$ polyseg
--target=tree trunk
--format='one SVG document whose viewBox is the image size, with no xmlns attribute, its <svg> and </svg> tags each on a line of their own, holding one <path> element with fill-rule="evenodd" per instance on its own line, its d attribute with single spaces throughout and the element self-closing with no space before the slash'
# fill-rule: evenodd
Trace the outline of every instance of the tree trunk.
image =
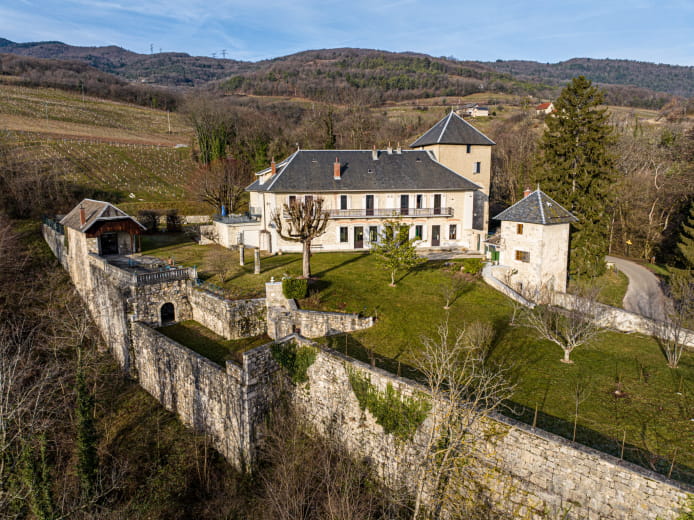
<svg viewBox="0 0 694 520">
<path fill-rule="evenodd" d="M 393 270 L 391 272 L 391 283 L 389 284 L 391 287 L 395 287 L 396 286 L 395 281 L 395 274 L 396 272 L 397 271 Z"/>
<path fill-rule="evenodd" d="M 303 277 L 308 279 L 311 275 L 310 268 L 310 254 L 311 242 L 312 241 L 308 240 L 303 243 L 303 254 L 302 265 Z"/>
<path fill-rule="evenodd" d="M 564 363 L 571 364 L 574 362 L 571 360 L 570 361 L 570 356 L 571 350 L 564 349 L 564 356 L 562 360 L 560 360 Z"/>
</svg>

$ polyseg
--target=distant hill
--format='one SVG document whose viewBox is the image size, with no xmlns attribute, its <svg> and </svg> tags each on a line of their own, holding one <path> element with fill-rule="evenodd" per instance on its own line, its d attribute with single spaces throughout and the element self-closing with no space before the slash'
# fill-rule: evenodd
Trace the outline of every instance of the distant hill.
<svg viewBox="0 0 694 520">
<path fill-rule="evenodd" d="M 503 61 L 488 63 L 441 58 L 412 52 L 398 53 L 367 49 L 344 48 L 306 51 L 269 60 L 250 62 L 204 57 L 194 57 L 184 53 L 138 54 L 116 46 L 98 47 L 77 47 L 58 42 L 17 43 L 0 38 L 0 52 L 29 57 L 81 61 L 103 72 L 117 75 L 132 82 L 155 84 L 165 86 L 210 86 L 227 93 L 273 96 L 295 96 L 322 101 L 379 104 L 384 102 L 440 96 L 456 97 L 482 92 L 491 94 L 502 93 L 546 99 L 557 97 L 561 86 L 576 75 L 583 74 L 606 89 L 609 104 L 659 109 L 674 95 L 694 97 L 694 68 L 621 60 L 576 59 L 556 64 L 543 64 L 535 62 Z"/>
<path fill-rule="evenodd" d="M 68 45 L 58 41 L 21 43 L 16 43 L 0 37 L 0 53 L 10 53 L 30 57 L 82 61 L 102 71 L 121 76 L 129 80 L 168 86 L 193 86 L 224 78 L 252 67 L 252 63 L 226 59 L 217 59 L 206 57 L 193 57 L 184 53 L 168 53 L 138 54 L 116 46 L 96 47 L 84 47 Z"/>
<path fill-rule="evenodd" d="M 551 64 L 532 61 L 501 61 L 491 62 L 486 65 L 500 72 L 510 74 L 518 78 L 555 84 L 561 84 L 578 75 L 584 75 L 595 83 L 636 86 L 659 92 L 665 92 L 677 96 L 694 97 L 694 67 L 662 64 L 627 60 L 608 59 L 575 58 L 570 60 Z"/>
</svg>

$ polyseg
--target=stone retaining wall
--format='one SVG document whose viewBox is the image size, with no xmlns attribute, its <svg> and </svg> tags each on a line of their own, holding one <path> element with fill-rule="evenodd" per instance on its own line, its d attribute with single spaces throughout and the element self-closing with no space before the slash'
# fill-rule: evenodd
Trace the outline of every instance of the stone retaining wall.
<svg viewBox="0 0 694 520">
<path fill-rule="evenodd" d="M 490 421 L 488 431 L 495 431 L 484 450 L 484 462 L 489 465 L 485 481 L 476 483 L 494 505 L 515 518 L 619 519 L 673 519 L 685 504 L 687 493 L 693 493 L 694 489 L 608 455 L 496 414 Z M 355 370 L 368 375 L 373 385 L 382 390 L 389 383 L 408 396 L 422 388 L 411 382 L 347 357 L 335 351 L 316 346 L 319 350 L 315 363 L 308 369 L 309 381 L 295 393 L 294 400 L 303 418 L 321 434 L 339 442 L 354 456 L 371 461 L 384 481 L 390 485 L 401 484 L 419 464 L 431 418 L 424 421 L 411 442 L 400 441 L 385 433 L 368 411 L 361 411 L 349 381 L 349 372 Z"/>
<path fill-rule="evenodd" d="M 65 250 L 65 235 L 56 231 L 56 230 L 51 227 L 44 224 L 42 227 L 42 234 L 44 239 L 53 253 L 61 264 L 67 271 L 68 268 L 68 262 Z"/>
<path fill-rule="evenodd" d="M 266 303 L 264 298 L 244 300 L 228 300 L 204 290 L 190 288 L 189 299 L 192 309 L 192 318 L 203 325 L 226 339 L 236 339 L 261 335 L 266 332 Z"/>
</svg>

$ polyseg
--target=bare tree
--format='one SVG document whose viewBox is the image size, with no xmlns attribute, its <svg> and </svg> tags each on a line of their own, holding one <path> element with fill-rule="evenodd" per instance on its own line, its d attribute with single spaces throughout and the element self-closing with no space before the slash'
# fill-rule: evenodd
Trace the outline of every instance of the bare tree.
<svg viewBox="0 0 694 520">
<path fill-rule="evenodd" d="M 418 360 L 418 367 L 425 379 L 426 391 L 433 405 L 431 421 L 423 447 L 421 464 L 415 471 L 416 492 L 412 518 L 416 520 L 423 517 L 425 509 L 435 518 L 440 518 L 444 514 L 451 518 L 466 517 L 465 483 L 480 476 L 486 437 L 485 419 L 503 403 L 513 393 L 513 387 L 506 378 L 507 370 L 490 364 L 487 360 L 489 341 L 485 326 L 469 326 L 467 330 L 451 331 L 447 321 L 438 326 L 436 336 L 422 338 L 423 350 Z"/>
<path fill-rule="evenodd" d="M 283 207 L 284 213 L 277 211 L 272 214 L 271 219 L 282 239 L 303 243 L 303 253 L 302 270 L 304 278 L 309 278 L 311 274 L 310 268 L 311 242 L 316 238 L 324 234 L 330 217 L 329 212 L 322 210 L 323 200 L 308 198 L 301 202 L 297 202 L 290 205 L 284 203 Z"/>
<path fill-rule="evenodd" d="M 204 165 L 197 169 L 192 178 L 191 188 L 200 200 L 210 205 L 218 211 L 224 206 L 230 213 L 237 212 L 246 187 L 251 182 L 251 173 L 248 165 L 234 158 L 221 158 Z"/>
<path fill-rule="evenodd" d="M 670 301 L 667 306 L 666 318 L 661 321 L 653 321 L 653 332 L 657 339 L 660 347 L 667 360 L 669 368 L 677 368 L 680 360 L 689 343 L 694 339 L 694 332 L 688 328 L 694 323 L 694 274 L 690 269 L 685 270 L 673 269 L 669 283 L 669 291 Z"/>
<path fill-rule="evenodd" d="M 444 281 L 441 286 L 441 295 L 445 302 L 443 309 L 446 310 L 450 309 L 451 305 L 457 300 L 464 291 L 467 285 L 465 281 L 459 276 L 454 275 L 454 276 Z"/>
<path fill-rule="evenodd" d="M 584 290 L 582 295 L 576 296 L 572 300 L 570 309 L 559 308 L 549 304 L 536 305 L 533 309 L 526 309 L 524 319 L 525 324 L 535 330 L 541 338 L 557 344 L 564 351 L 563 363 L 571 364 L 570 354 L 576 349 L 593 341 L 602 331 L 602 327 L 599 325 L 595 290 Z"/>
</svg>

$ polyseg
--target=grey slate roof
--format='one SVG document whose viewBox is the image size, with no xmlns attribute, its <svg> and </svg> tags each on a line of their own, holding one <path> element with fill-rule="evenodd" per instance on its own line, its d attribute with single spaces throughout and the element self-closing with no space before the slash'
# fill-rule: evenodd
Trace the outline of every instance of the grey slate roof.
<svg viewBox="0 0 694 520">
<path fill-rule="evenodd" d="M 277 173 L 262 185 L 257 180 L 245 189 L 249 191 L 261 191 L 285 193 L 306 193 L 352 191 L 466 191 L 480 189 L 480 186 L 456 173 L 435 160 L 431 152 L 406 150 L 399 152 L 393 150 L 391 154 L 383 150 L 377 151 L 378 159 L 374 161 L 371 150 L 299 150 L 277 165 Z M 341 179 L 333 180 L 333 164 L 337 157 L 341 165 Z M 259 175 L 269 173 L 269 168 L 255 174 Z"/>
<path fill-rule="evenodd" d="M 579 221 L 576 217 L 563 207 L 540 190 L 538 189 L 516 203 L 493 218 L 497 220 L 539 224 L 547 225 L 569 223 Z"/>
<path fill-rule="evenodd" d="M 409 146 L 412 148 L 437 144 L 482 145 L 494 145 L 495 143 L 482 133 L 454 112 L 452 111 Z"/>
<path fill-rule="evenodd" d="M 90 199 L 85 199 L 59 221 L 63 225 L 82 232 L 86 232 L 95 222 L 99 221 L 118 220 L 126 218 L 132 220 L 144 230 L 145 228 L 132 217 L 115 206 L 107 202 Z M 81 225 L 80 216 L 80 207 L 84 208 L 86 220 L 85 225 Z"/>
</svg>

